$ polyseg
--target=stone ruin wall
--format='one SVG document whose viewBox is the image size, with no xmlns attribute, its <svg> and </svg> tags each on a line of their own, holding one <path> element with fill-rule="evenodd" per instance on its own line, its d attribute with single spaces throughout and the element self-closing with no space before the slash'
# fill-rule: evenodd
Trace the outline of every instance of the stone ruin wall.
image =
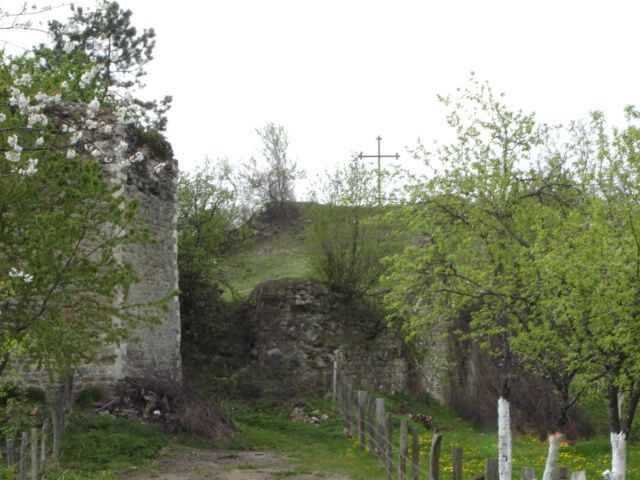
<svg viewBox="0 0 640 480">
<path fill-rule="evenodd" d="M 423 372 L 430 370 L 427 360 L 414 360 L 400 333 L 388 328 L 383 321 L 376 326 L 367 321 L 366 312 L 349 312 L 336 303 L 327 287 L 320 282 L 305 280 L 271 280 L 256 287 L 238 317 L 238 324 L 233 330 L 245 332 L 228 343 L 228 339 L 218 344 L 218 351 L 223 357 L 237 355 L 245 358 L 246 366 L 251 369 L 271 368 L 284 373 L 283 383 L 294 392 L 308 392 L 317 389 L 330 391 L 333 371 L 333 360 L 337 359 L 341 376 L 355 386 L 387 394 L 412 392 L 419 388 L 443 400 L 446 394 L 443 379 L 426 377 Z"/>
<path fill-rule="evenodd" d="M 152 242 L 145 244 L 127 245 L 121 253 L 121 261 L 132 265 L 140 278 L 139 282 L 132 286 L 125 302 L 130 305 L 142 304 L 159 300 L 179 291 L 178 282 L 177 194 L 178 166 L 175 160 L 158 160 L 147 154 L 144 161 L 134 164 L 126 170 L 118 169 L 112 173 L 113 182 L 122 182 L 125 199 L 138 199 L 137 221 L 150 231 Z M 181 330 L 178 295 L 171 298 L 166 312 L 155 308 L 145 307 L 142 312 L 160 317 L 163 323 L 153 326 L 141 326 L 132 333 L 137 341 L 124 344 L 116 350 L 116 360 L 112 366 L 112 382 L 128 377 L 141 378 L 148 382 L 167 384 L 180 384 L 182 380 L 180 346 Z"/>
<path fill-rule="evenodd" d="M 118 164 L 107 164 L 103 166 L 110 183 L 123 186 L 119 193 L 128 201 L 135 199 L 139 202 L 136 221 L 138 225 L 148 229 L 152 239 L 150 243 L 139 245 L 128 245 L 117 254 L 119 261 L 131 264 L 141 280 L 132 286 L 126 299 L 122 300 L 126 305 L 147 304 L 164 298 L 178 290 L 177 237 L 177 191 L 178 169 L 177 160 L 159 160 L 147 152 L 144 160 L 125 168 Z M 106 346 L 104 352 L 114 360 L 79 366 L 75 380 L 76 387 L 96 386 L 111 389 L 127 378 L 143 379 L 150 384 L 181 385 L 182 379 L 180 344 L 181 331 L 178 295 L 170 299 L 167 312 L 156 308 L 146 307 L 137 311 L 158 317 L 162 322 L 158 325 L 141 325 L 131 334 L 137 340 L 118 346 Z M 50 386 L 50 381 L 44 372 L 32 370 L 24 375 L 24 382 L 29 385 Z"/>
</svg>

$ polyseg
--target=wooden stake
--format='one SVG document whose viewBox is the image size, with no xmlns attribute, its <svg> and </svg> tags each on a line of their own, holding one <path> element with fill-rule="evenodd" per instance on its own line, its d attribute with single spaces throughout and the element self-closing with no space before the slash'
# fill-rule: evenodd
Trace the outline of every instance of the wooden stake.
<svg viewBox="0 0 640 480">
<path fill-rule="evenodd" d="M 412 437 L 412 480 L 419 480 L 419 473 L 420 475 L 419 464 L 420 459 L 419 456 L 419 448 L 418 435 L 414 427 L 411 431 Z"/>
<path fill-rule="evenodd" d="M 442 436 L 442 434 L 434 433 L 432 440 L 430 455 L 430 480 L 439 480 L 439 467 Z"/>
<path fill-rule="evenodd" d="M 357 425 L 358 440 L 362 448 L 366 448 L 366 430 L 364 421 L 367 404 L 367 391 L 357 391 L 357 406 L 358 414 L 357 412 L 358 427 Z"/>
<path fill-rule="evenodd" d="M 383 398 L 376 398 L 375 408 L 376 410 L 376 422 L 375 420 L 377 442 L 378 458 L 379 465 L 384 468 L 384 454 L 386 449 L 384 444 L 385 420 L 385 402 Z"/>
<path fill-rule="evenodd" d="M 486 460 L 485 476 L 485 480 L 498 480 L 498 460 L 496 459 L 490 458 Z"/>
<path fill-rule="evenodd" d="M 401 419 L 400 432 L 399 457 L 399 474 L 398 476 L 399 480 L 405 480 L 406 476 L 406 463 L 408 451 L 408 439 L 407 437 L 408 433 L 407 429 L 408 427 L 406 418 Z"/>
<path fill-rule="evenodd" d="M 41 455 L 40 460 L 42 465 L 44 465 L 46 460 L 47 452 L 47 444 L 48 426 L 48 422 L 46 419 L 42 426 L 41 439 Z"/>
<path fill-rule="evenodd" d="M 19 469 L 19 480 L 25 480 L 26 476 L 26 460 L 27 454 L 28 436 L 26 432 L 23 432 L 22 434 L 20 450 Z"/>
<path fill-rule="evenodd" d="M 31 480 L 37 480 L 38 472 L 38 430 L 35 428 L 31 428 Z"/>
<path fill-rule="evenodd" d="M 535 472 L 534 468 L 530 467 L 523 467 L 521 473 L 521 480 L 534 480 L 535 478 Z"/>
<path fill-rule="evenodd" d="M 453 447 L 452 453 L 453 475 L 453 480 L 462 480 L 463 464 L 463 447 Z"/>
<path fill-rule="evenodd" d="M 6 443 L 7 466 L 10 467 L 15 464 L 15 440 L 12 438 L 7 438 Z"/>
<path fill-rule="evenodd" d="M 387 480 L 392 480 L 393 478 L 392 446 L 393 438 L 393 419 L 391 413 L 386 413 L 386 425 L 385 423 L 386 430 L 386 446 L 387 468 Z"/>
</svg>

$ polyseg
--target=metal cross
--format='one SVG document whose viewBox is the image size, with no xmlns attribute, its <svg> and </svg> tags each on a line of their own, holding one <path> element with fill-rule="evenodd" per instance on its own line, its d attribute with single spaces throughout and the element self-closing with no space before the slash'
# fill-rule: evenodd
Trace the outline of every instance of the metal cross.
<svg viewBox="0 0 640 480">
<path fill-rule="evenodd" d="M 381 151 L 380 144 L 382 138 L 379 134 L 376 139 L 378 144 L 378 148 L 377 155 L 364 155 L 361 151 L 357 158 L 361 160 L 364 158 L 377 158 L 377 197 L 378 205 L 382 205 L 382 195 L 381 190 L 382 182 L 381 159 L 384 158 L 392 158 L 399 159 L 399 154 L 397 153 L 394 155 L 381 155 Z"/>
</svg>

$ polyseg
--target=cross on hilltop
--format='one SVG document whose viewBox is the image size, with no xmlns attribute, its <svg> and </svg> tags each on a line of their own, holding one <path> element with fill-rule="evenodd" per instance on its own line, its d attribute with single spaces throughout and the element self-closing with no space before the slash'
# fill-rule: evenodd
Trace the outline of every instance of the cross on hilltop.
<svg viewBox="0 0 640 480">
<path fill-rule="evenodd" d="M 377 155 L 363 155 L 362 150 L 359 154 L 357 158 L 361 160 L 364 158 L 377 158 L 377 168 L 376 172 L 377 178 L 377 199 L 378 205 L 382 205 L 382 182 L 381 159 L 384 158 L 392 158 L 399 159 L 399 154 L 397 153 L 393 155 L 381 155 L 381 142 L 382 138 L 379 134 L 376 139 L 378 144 Z"/>
</svg>

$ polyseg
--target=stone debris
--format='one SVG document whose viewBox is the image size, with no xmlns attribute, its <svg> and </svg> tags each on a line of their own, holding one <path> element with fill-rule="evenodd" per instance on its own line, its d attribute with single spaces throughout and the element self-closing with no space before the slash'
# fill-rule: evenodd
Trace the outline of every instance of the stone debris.
<svg viewBox="0 0 640 480">
<path fill-rule="evenodd" d="M 416 422 L 422 424 L 426 429 L 431 430 L 433 427 L 433 417 L 431 416 L 420 413 L 413 413 L 415 414 L 411 414 L 410 418 Z"/>
<path fill-rule="evenodd" d="M 291 417 L 292 421 L 296 422 L 300 422 L 318 426 L 322 423 L 329 419 L 329 415 L 325 413 L 321 413 L 319 410 L 315 410 L 308 414 L 305 411 L 303 407 L 295 407 L 291 413 Z"/>
</svg>

